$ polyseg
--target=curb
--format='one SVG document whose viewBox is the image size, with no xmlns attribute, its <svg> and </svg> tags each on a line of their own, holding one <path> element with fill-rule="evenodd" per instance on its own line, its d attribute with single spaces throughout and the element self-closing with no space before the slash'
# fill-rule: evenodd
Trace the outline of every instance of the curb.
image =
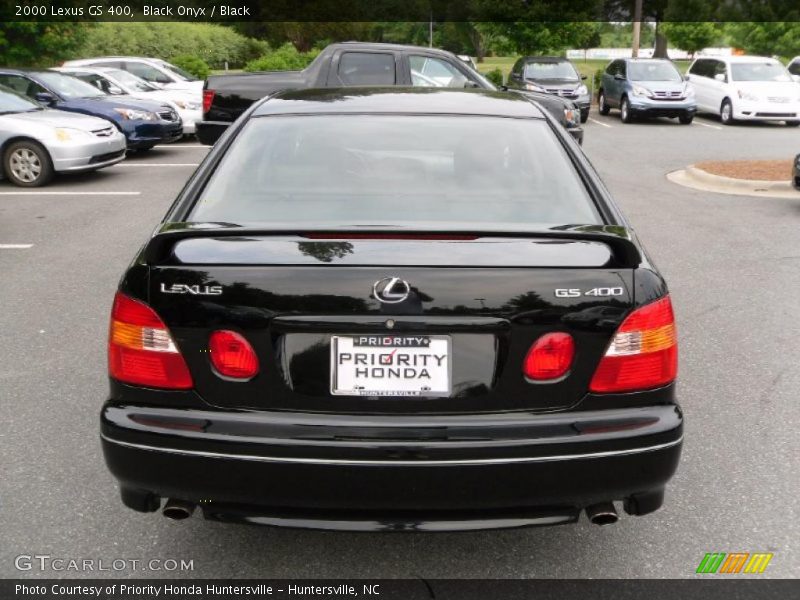
<svg viewBox="0 0 800 600">
<path fill-rule="evenodd" d="M 667 179 L 677 184 L 687 187 L 700 190 L 726 194 L 762 197 L 789 198 L 800 199 L 800 192 L 794 189 L 789 181 L 750 180 L 733 178 L 711 174 L 693 165 L 690 165 L 684 169 L 667 173 Z"/>
</svg>

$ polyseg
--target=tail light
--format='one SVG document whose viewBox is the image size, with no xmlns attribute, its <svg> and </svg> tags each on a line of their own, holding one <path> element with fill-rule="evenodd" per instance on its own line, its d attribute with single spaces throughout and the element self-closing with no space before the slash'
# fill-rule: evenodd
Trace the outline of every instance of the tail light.
<svg viewBox="0 0 800 600">
<path fill-rule="evenodd" d="M 203 89 L 203 112 L 206 113 L 210 110 L 213 100 L 215 96 L 215 90 L 207 89 Z"/>
<path fill-rule="evenodd" d="M 599 393 L 624 392 L 656 388 L 672 382 L 677 377 L 677 339 L 672 306 L 669 297 L 668 296 L 635 310 L 625 319 L 615 334 L 590 383 L 590 391 Z"/>
<path fill-rule="evenodd" d="M 209 342 L 209 347 L 211 362 L 215 369 L 220 375 L 237 379 L 249 379 L 255 376 L 259 370 L 258 358 L 253 348 L 243 336 L 233 331 L 225 330 L 219 330 L 212 333 Z"/>
<path fill-rule="evenodd" d="M 175 345 L 168 329 L 155 311 L 145 304 L 118 292 L 115 297 L 111 317 L 108 352 L 110 376 L 122 382 L 151 387 L 170 389 L 190 389 L 194 385 L 185 361 Z"/>
<path fill-rule="evenodd" d="M 541 336 L 533 343 L 526 356 L 523 365 L 523 373 L 527 379 L 538 381 L 544 381 L 558 379 L 566 375 L 572 365 L 575 347 L 573 338 L 568 333 L 558 332 L 552 332 Z"/>
</svg>

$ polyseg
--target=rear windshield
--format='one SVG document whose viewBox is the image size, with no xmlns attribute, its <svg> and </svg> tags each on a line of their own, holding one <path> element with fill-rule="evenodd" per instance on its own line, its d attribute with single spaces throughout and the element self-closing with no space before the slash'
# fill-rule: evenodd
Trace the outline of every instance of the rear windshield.
<svg viewBox="0 0 800 600">
<path fill-rule="evenodd" d="M 241 224 L 314 222 L 335 225 L 412 225 L 427 222 L 438 225 L 443 223 L 539 225 L 596 224 L 601 222 L 591 199 L 563 149 L 545 122 L 531 119 L 456 116 L 318 115 L 258 117 L 251 120 L 229 149 L 193 208 L 190 220 L 197 222 L 224 222 Z"/>
</svg>

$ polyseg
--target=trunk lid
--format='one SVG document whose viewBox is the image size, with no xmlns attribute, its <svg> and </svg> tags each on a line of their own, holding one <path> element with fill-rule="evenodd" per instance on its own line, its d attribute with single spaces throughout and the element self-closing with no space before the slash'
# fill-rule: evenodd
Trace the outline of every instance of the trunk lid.
<svg viewBox="0 0 800 600">
<path fill-rule="evenodd" d="M 144 255 L 151 260 L 149 302 L 169 327 L 190 368 L 198 392 L 208 404 L 226 408 L 365 413 L 429 413 L 565 409 L 579 402 L 587 392 L 589 381 L 616 328 L 633 305 L 633 271 L 624 251 L 634 247 L 629 240 L 607 232 L 598 233 L 519 236 L 463 233 L 373 234 L 241 234 L 218 236 L 212 233 L 156 238 Z M 371 396 L 337 395 L 331 392 L 331 345 L 337 336 L 439 337 L 449 340 L 450 390 L 447 394 L 412 396 Z M 575 339 L 576 355 L 570 373 L 563 380 L 547 384 L 528 383 L 522 373 L 522 362 L 532 343 L 544 332 L 567 331 Z M 248 382 L 230 382 L 214 374 L 208 355 L 208 338 L 216 329 L 229 329 L 244 334 L 259 355 L 260 373 Z M 376 284 L 388 278 L 408 283 L 408 297 L 394 304 L 376 300 Z"/>
</svg>

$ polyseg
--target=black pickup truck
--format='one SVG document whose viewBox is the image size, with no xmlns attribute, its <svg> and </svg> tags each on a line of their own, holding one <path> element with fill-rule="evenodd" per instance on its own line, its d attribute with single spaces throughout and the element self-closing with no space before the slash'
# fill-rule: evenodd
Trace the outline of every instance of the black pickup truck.
<svg viewBox="0 0 800 600">
<path fill-rule="evenodd" d="M 309 88 L 333 88 L 359 86 L 405 86 L 439 88 L 477 88 L 489 90 L 497 89 L 492 83 L 452 53 L 432 48 L 378 43 L 346 42 L 328 45 L 307 68 L 301 71 L 274 71 L 211 76 L 206 80 L 203 95 L 204 120 L 197 125 L 197 136 L 203 144 L 213 144 L 224 129 L 256 101 L 279 91 Z M 580 144 L 583 138 L 583 130 L 580 125 L 580 109 L 571 101 L 539 92 L 514 92 L 524 94 L 537 102 L 554 116 Z"/>
</svg>

